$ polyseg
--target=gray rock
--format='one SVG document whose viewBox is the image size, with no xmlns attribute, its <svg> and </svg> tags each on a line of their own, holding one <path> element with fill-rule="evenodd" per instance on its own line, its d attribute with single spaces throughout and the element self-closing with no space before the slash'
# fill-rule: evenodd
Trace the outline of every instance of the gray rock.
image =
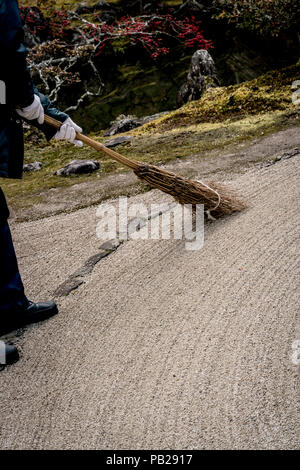
<svg viewBox="0 0 300 470">
<path fill-rule="evenodd" d="M 113 239 L 103 243 L 100 247 L 100 249 L 107 251 L 111 251 L 110 252 L 114 251 L 120 246 L 121 242 L 119 239 Z"/>
<path fill-rule="evenodd" d="M 39 171 L 42 167 L 42 163 L 37 161 L 35 162 L 26 164 L 23 166 L 23 170 L 24 172 Z"/>
<path fill-rule="evenodd" d="M 114 147 L 127 142 L 129 142 L 134 138 L 131 136 L 119 136 L 121 137 L 116 137 L 105 142 L 104 143 L 105 146 L 109 148 Z"/>
<path fill-rule="evenodd" d="M 67 296 L 68 295 L 73 291 L 75 290 L 84 283 L 84 280 L 80 278 L 70 276 L 67 280 L 62 283 L 54 292 L 54 296 L 59 297 Z"/>
<path fill-rule="evenodd" d="M 219 81 L 213 59 L 207 50 L 198 50 L 193 54 L 190 69 L 186 81 L 179 90 L 176 101 L 178 108 L 187 102 L 200 99 L 207 88 L 219 86 Z"/>
<path fill-rule="evenodd" d="M 135 116 L 124 116 L 120 115 L 112 125 L 110 129 L 103 135 L 108 136 L 113 136 L 113 135 L 129 131 L 141 125 L 138 120 Z"/>
<path fill-rule="evenodd" d="M 121 115 L 113 122 L 111 127 L 105 132 L 104 136 L 112 136 L 120 133 L 127 132 L 142 125 L 152 121 L 168 113 L 168 111 L 165 112 L 157 113 L 156 114 L 139 118 L 135 116 L 127 116 Z"/>
<path fill-rule="evenodd" d="M 96 10 L 97 8 L 110 7 L 109 3 L 107 3 L 107 2 L 103 0 L 99 0 L 95 6 Z"/>
<path fill-rule="evenodd" d="M 72 291 L 76 289 L 80 286 L 85 283 L 85 277 L 90 274 L 98 263 L 104 258 L 108 256 L 113 252 L 120 246 L 122 242 L 118 240 L 111 240 L 106 242 L 100 246 L 100 251 L 87 259 L 82 266 L 73 273 L 61 284 L 57 288 L 54 293 L 54 296 L 57 297 L 68 296 Z"/>
<path fill-rule="evenodd" d="M 182 13 L 183 12 L 185 13 L 189 11 L 198 12 L 202 12 L 202 11 L 204 8 L 204 6 L 199 2 L 195 0 L 187 0 L 179 7 L 178 12 Z"/>
<path fill-rule="evenodd" d="M 98 161 L 90 160 L 73 160 L 64 167 L 58 170 L 53 174 L 55 175 L 62 176 L 66 176 L 78 174 L 90 173 L 95 171 L 99 169 L 100 165 Z"/>
</svg>

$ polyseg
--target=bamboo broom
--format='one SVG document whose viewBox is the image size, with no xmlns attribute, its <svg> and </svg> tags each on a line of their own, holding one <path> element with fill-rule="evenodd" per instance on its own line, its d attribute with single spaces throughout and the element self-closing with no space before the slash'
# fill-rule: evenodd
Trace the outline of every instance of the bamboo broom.
<svg viewBox="0 0 300 470">
<path fill-rule="evenodd" d="M 162 169 L 156 166 L 137 161 L 132 160 L 106 147 L 101 143 L 94 140 L 80 133 L 76 133 L 76 139 L 105 154 L 121 164 L 131 168 L 140 179 L 148 183 L 151 187 L 156 188 L 174 197 L 176 201 L 182 204 L 189 204 L 193 205 L 200 204 L 204 204 L 204 210 L 213 218 L 218 218 L 224 215 L 229 215 L 235 212 L 239 212 L 245 208 L 244 202 L 237 197 L 233 191 L 224 185 L 219 183 L 213 182 L 207 184 L 199 181 L 191 180 Z M 45 115 L 45 122 L 57 129 L 61 128 L 62 123 L 54 119 L 49 116 Z"/>
</svg>

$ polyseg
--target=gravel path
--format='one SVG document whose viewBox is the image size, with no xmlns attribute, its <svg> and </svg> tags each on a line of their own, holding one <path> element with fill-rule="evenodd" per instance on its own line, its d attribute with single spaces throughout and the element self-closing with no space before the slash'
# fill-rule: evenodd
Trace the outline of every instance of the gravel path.
<svg viewBox="0 0 300 470">
<path fill-rule="evenodd" d="M 206 225 L 204 249 L 196 252 L 186 251 L 182 241 L 128 241 L 96 264 L 91 272 L 83 276 L 83 283 L 66 297 L 59 297 L 60 314 L 44 324 L 28 329 L 19 341 L 23 356 L 20 362 L 1 373 L 0 436 L 2 449 L 143 449 L 229 449 L 299 449 L 299 374 L 291 359 L 293 341 L 299 339 L 299 267 L 297 260 L 299 249 L 299 157 L 294 157 L 264 168 L 252 170 L 234 180 L 234 185 L 251 201 L 251 207 L 239 215 Z M 13 228 L 19 256 L 21 268 L 30 298 L 48 297 L 71 275 L 83 266 L 86 260 L 97 253 L 101 244 L 95 234 L 96 219 L 94 207 L 73 213 L 21 224 Z M 147 203 L 160 201 L 162 196 L 155 191 L 133 198 Z"/>
</svg>

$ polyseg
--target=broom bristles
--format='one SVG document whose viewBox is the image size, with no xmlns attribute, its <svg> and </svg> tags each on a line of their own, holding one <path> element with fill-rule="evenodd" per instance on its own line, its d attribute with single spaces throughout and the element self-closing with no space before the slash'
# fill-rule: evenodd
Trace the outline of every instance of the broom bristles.
<svg viewBox="0 0 300 470">
<path fill-rule="evenodd" d="M 204 184 L 200 182 L 191 180 L 162 169 L 153 165 L 141 164 L 134 172 L 138 177 L 148 183 L 151 187 L 156 188 L 174 197 L 176 201 L 182 204 L 189 204 L 194 205 L 203 203 L 205 211 L 209 211 L 214 218 L 218 218 L 222 216 L 231 214 L 243 210 L 246 206 L 244 202 L 236 196 L 235 192 L 226 186 L 215 182 Z"/>
</svg>

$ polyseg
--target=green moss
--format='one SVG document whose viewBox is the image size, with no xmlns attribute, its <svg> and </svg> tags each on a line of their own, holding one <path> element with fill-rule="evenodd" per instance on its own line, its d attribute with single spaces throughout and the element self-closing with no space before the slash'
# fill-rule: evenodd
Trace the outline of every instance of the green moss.
<svg viewBox="0 0 300 470">
<path fill-rule="evenodd" d="M 165 4 L 169 6 L 178 6 L 182 4 L 182 0 L 165 0 Z"/>
<path fill-rule="evenodd" d="M 223 121 L 227 119 L 238 119 L 247 116 L 277 110 L 284 110 L 292 107 L 291 94 L 291 86 L 292 82 L 300 77 L 300 66 L 296 65 L 277 71 L 271 71 L 253 80 L 236 85 L 226 87 L 212 88 L 208 89 L 200 100 L 191 102 L 185 105 L 179 109 L 168 114 L 156 121 L 148 124 L 143 127 L 142 132 L 159 132 L 173 128 L 187 126 L 204 122 L 212 122 Z"/>
<path fill-rule="evenodd" d="M 125 54 L 126 52 L 126 50 L 131 43 L 130 39 L 125 37 L 119 37 L 121 38 L 117 38 L 112 42 L 112 46 L 114 54 Z"/>
</svg>

